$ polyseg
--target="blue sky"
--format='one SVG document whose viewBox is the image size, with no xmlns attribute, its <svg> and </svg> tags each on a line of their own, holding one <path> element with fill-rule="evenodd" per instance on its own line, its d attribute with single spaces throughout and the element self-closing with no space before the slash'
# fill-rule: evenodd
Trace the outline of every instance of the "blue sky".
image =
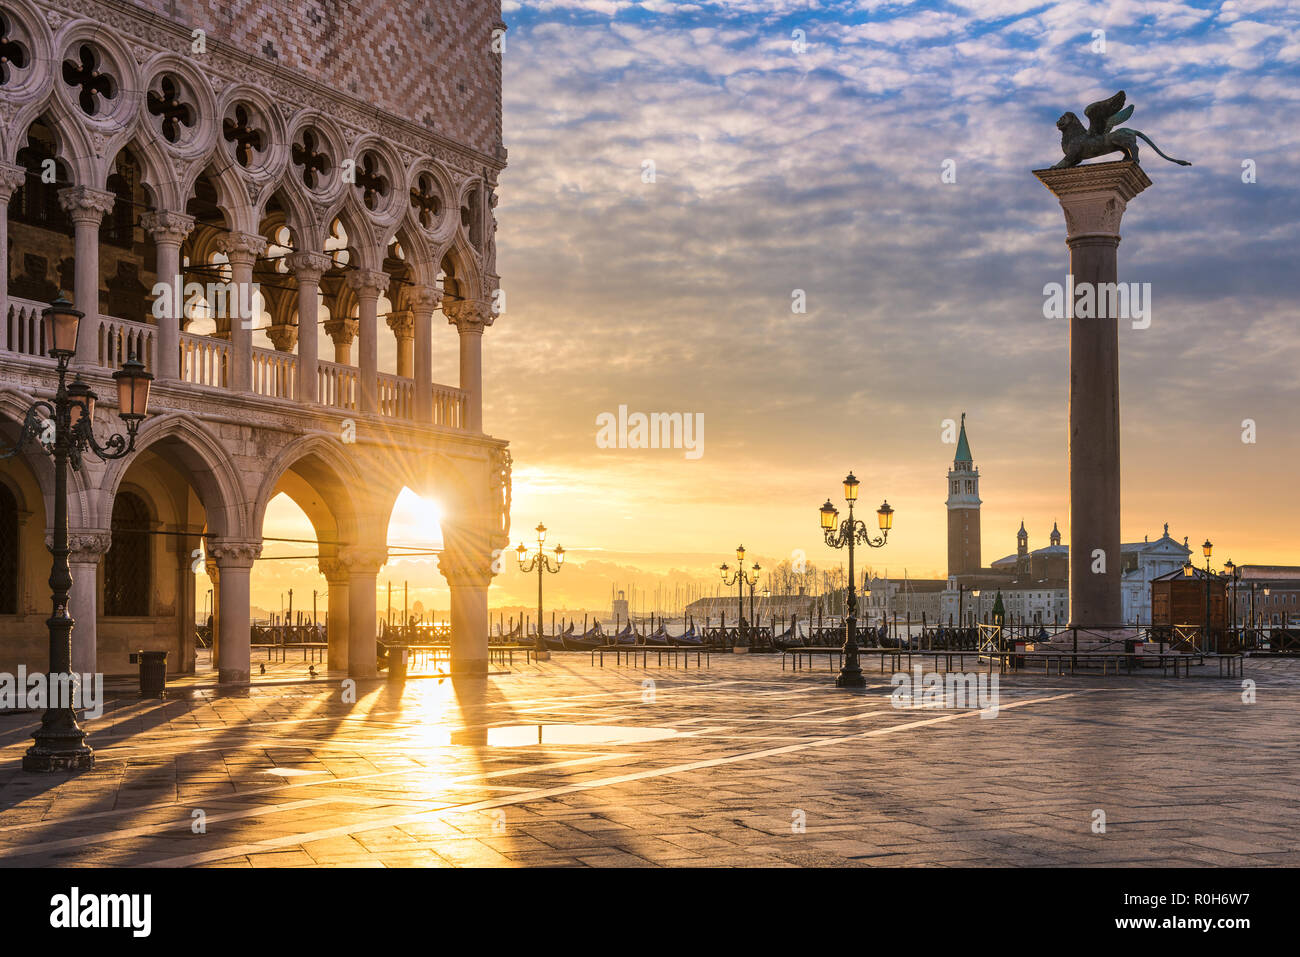
<svg viewBox="0 0 1300 957">
<path fill-rule="evenodd" d="M 511 439 L 516 461 L 515 526 L 526 529 L 543 517 L 577 560 L 610 562 L 627 572 L 721 561 L 740 539 L 773 562 L 802 547 L 813 560 L 833 559 L 817 541 L 815 509 L 850 467 L 864 480 L 864 497 L 888 497 L 899 513 L 886 562 L 917 575 L 943 573 L 944 474 L 953 449 L 940 443 L 941 421 L 967 411 L 976 463 L 983 469 L 985 561 L 1011 551 L 1021 517 L 1040 546 L 1055 519 L 1067 534 L 1065 324 L 1042 318 L 1043 284 L 1062 280 L 1067 262 L 1061 209 L 1030 172 L 1060 158 L 1055 117 L 1124 88 L 1137 110 L 1128 122 L 1193 167 L 1167 165 L 1144 146 L 1143 165 L 1155 184 L 1129 206 L 1120 251 L 1120 279 L 1153 284 L 1152 328 L 1121 332 L 1125 538 L 1171 533 L 1219 540 L 1236 561 L 1296 561 L 1293 475 L 1300 461 L 1297 407 L 1300 185 L 1294 116 L 1300 96 L 1300 7 L 1268 2 L 973 3 L 771 2 L 690 3 L 558 0 L 506 3 L 504 134 L 511 158 L 500 189 L 498 258 L 509 305 L 485 341 L 489 431 Z M 596 449 L 594 417 L 623 403 L 632 409 L 705 413 L 707 450 L 698 462 L 670 452 Z M 1244 418 L 1258 422 L 1258 442 L 1240 442 Z M 790 312 L 795 289 L 807 294 L 807 314 Z M 944 160 L 955 162 L 956 184 L 940 182 Z M 1242 162 L 1254 161 L 1257 182 L 1242 183 Z M 1105 52 L 1094 51 L 1093 30 L 1105 30 Z"/>
</svg>

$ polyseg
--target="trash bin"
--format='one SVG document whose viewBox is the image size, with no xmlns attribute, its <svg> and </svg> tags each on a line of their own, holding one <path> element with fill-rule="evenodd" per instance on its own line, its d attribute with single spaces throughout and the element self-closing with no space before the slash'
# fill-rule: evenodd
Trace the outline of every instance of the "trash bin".
<svg viewBox="0 0 1300 957">
<path fill-rule="evenodd" d="M 389 646 L 388 651 L 388 679 L 394 681 L 406 680 L 408 667 L 409 648 L 405 646 Z"/>
<path fill-rule="evenodd" d="M 163 698 L 165 695 L 167 651 L 139 651 L 129 655 L 130 663 L 139 665 L 140 696 L 144 698 Z"/>
<path fill-rule="evenodd" d="M 1026 651 L 1027 641 L 1023 639 L 1015 639 L 1012 643 L 1012 650 L 1016 656 L 1014 660 L 1014 666 L 1016 670 L 1022 670 L 1025 666 L 1025 660 L 1023 655 Z"/>
</svg>

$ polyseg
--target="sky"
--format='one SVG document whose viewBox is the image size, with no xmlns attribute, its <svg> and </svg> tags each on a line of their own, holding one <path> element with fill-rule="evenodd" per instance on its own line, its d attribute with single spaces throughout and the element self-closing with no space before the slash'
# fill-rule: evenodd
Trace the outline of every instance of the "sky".
<svg viewBox="0 0 1300 957">
<path fill-rule="evenodd" d="M 1056 117 L 1123 89 L 1137 109 L 1127 122 L 1192 167 L 1169 165 L 1144 145 L 1141 160 L 1154 185 L 1131 203 L 1123 221 L 1118 278 L 1151 285 L 1150 328 L 1120 328 L 1124 540 L 1162 533 L 1216 542 L 1215 561 L 1300 564 L 1294 475 L 1300 463 L 1297 405 L 1300 190 L 1294 111 L 1300 98 L 1300 7 L 1282 2 L 882 2 L 787 0 L 675 3 L 658 0 L 507 0 L 503 130 L 510 162 L 499 183 L 498 263 L 507 309 L 484 339 L 486 430 L 510 441 L 514 461 L 513 538 L 526 538 L 540 519 L 569 554 L 565 571 L 548 579 L 548 603 L 607 609 L 611 585 L 710 582 L 740 542 L 765 566 L 792 559 L 837 566 L 845 557 L 822 544 L 816 510 L 851 468 L 861 480 L 866 519 L 884 497 L 897 510 L 889 543 L 860 560 L 891 576 L 938 577 L 946 572 L 945 476 L 955 450 L 943 425 L 964 413 L 981 484 L 984 563 L 1012 552 L 1022 518 L 1035 548 L 1044 545 L 1055 520 L 1069 542 L 1066 321 L 1043 317 L 1044 284 L 1063 281 L 1067 262 L 1061 208 L 1030 172 L 1060 159 Z M 700 450 L 600 448 L 597 419 L 620 408 L 703 418 Z M 390 563 L 380 578 L 419 577 L 431 607 L 447 599 L 428 561 Z M 531 601 L 536 583 L 512 570 L 497 579 L 492 606 Z M 429 542 L 428 504 L 390 527 L 390 540 Z M 435 375 L 454 382 L 455 337 L 436 339 Z"/>
</svg>

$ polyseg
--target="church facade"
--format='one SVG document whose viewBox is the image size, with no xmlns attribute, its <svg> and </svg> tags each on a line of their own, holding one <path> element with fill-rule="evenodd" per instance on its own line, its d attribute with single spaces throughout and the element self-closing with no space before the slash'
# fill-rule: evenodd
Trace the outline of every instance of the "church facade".
<svg viewBox="0 0 1300 957">
<path fill-rule="evenodd" d="M 328 581 L 329 667 L 365 677 L 375 672 L 376 581 L 388 557 L 385 529 L 404 486 L 444 507 L 440 571 L 450 585 L 453 668 L 487 670 L 487 590 L 509 535 L 510 459 L 507 444 L 483 428 L 482 342 L 501 310 L 495 248 L 496 185 L 507 158 L 501 135 L 501 16 L 497 0 L 447 0 L 438 4 L 315 5 L 279 0 L 224 6 L 189 0 L 0 0 L 0 367 L 0 444 L 10 447 L 32 402 L 52 396 L 56 382 L 40 311 L 64 289 L 83 316 L 72 371 L 99 395 L 95 432 L 119 431 L 110 375 L 134 355 L 154 374 L 151 404 L 132 455 L 105 464 L 91 455 L 69 478 L 74 671 L 124 673 L 132 650 L 167 650 L 170 671 L 193 671 L 197 571 L 213 580 L 214 660 L 221 682 L 246 683 L 250 670 L 250 570 L 261 554 L 266 506 L 280 492 L 294 500 L 313 523 L 320 570 Z M 0 464 L 0 670 L 46 667 L 52 472 L 49 456 L 32 448 Z M 459 371 L 454 384 L 432 381 L 435 349 Z"/>
</svg>

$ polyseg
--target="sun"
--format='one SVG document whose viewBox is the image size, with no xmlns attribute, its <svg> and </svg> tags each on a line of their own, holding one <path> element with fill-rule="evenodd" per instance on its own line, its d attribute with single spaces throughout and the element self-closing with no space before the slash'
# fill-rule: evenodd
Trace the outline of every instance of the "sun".
<svg viewBox="0 0 1300 957">
<path fill-rule="evenodd" d="M 396 544 L 431 546 L 440 546 L 442 542 L 442 528 L 443 510 L 440 502 L 435 499 L 420 497 L 409 488 L 403 488 L 394 505 L 389 526 L 389 542 Z"/>
</svg>

